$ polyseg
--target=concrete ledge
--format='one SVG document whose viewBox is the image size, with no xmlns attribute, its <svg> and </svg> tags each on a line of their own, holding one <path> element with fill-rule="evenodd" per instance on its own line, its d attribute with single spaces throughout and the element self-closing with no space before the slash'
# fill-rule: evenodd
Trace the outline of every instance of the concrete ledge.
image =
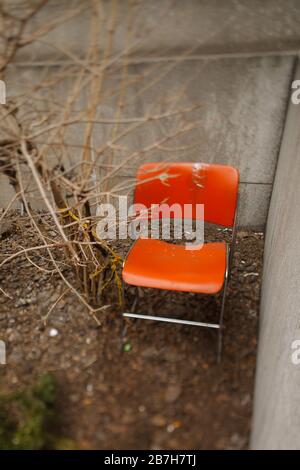
<svg viewBox="0 0 300 470">
<path fill-rule="evenodd" d="M 300 449 L 300 366 L 292 363 L 292 342 L 300 338 L 300 125 L 300 106 L 290 103 L 278 164 L 267 224 L 262 291 L 259 347 L 256 382 L 253 428 L 251 445 L 252 449 Z M 300 65 L 298 64 L 295 79 L 300 79 Z"/>
</svg>

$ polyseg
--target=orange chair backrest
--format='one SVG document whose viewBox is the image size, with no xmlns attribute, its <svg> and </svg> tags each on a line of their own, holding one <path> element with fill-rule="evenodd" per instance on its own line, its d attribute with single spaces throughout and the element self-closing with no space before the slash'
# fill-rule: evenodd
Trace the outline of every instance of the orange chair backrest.
<svg viewBox="0 0 300 470">
<path fill-rule="evenodd" d="M 229 227 L 233 227 L 237 204 L 239 175 L 238 170 L 234 167 L 216 164 L 196 163 L 153 163 L 143 164 L 139 169 L 137 175 L 137 182 L 134 200 L 135 204 L 142 204 L 149 208 L 154 204 L 160 204 L 165 203 L 169 205 L 178 204 L 183 208 L 185 204 L 191 204 L 193 208 L 192 218 L 197 219 L 196 204 L 204 204 L 204 221 Z"/>
</svg>

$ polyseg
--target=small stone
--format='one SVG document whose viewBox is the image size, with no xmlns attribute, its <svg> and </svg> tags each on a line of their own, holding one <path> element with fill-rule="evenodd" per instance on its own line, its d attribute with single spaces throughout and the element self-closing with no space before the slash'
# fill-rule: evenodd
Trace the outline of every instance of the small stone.
<svg viewBox="0 0 300 470">
<path fill-rule="evenodd" d="M 58 334 L 58 330 L 54 328 L 51 328 L 49 332 L 49 336 L 52 337 L 56 337 Z"/>
<path fill-rule="evenodd" d="M 181 422 L 177 420 L 171 423 L 167 426 L 167 432 L 170 433 L 174 432 L 177 429 L 181 426 Z"/>
<path fill-rule="evenodd" d="M 256 318 L 257 316 L 257 311 L 254 309 L 249 309 L 248 314 L 248 316 L 252 318 Z"/>
</svg>

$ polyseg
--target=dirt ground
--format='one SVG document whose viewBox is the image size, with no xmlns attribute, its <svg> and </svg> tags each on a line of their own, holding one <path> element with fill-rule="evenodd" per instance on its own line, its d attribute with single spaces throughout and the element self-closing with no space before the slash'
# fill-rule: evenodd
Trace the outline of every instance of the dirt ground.
<svg viewBox="0 0 300 470">
<path fill-rule="evenodd" d="M 115 306 L 103 313 L 102 324 L 99 328 L 74 295 L 68 294 L 51 310 L 46 325 L 43 319 L 65 288 L 58 275 L 47 272 L 49 262 L 35 253 L 31 253 L 31 260 L 45 270 L 39 270 L 24 257 L 18 257 L 3 266 L 0 275 L 0 285 L 6 295 L 0 291 L 0 338 L 7 344 L 7 365 L 0 367 L 0 393 L 18 390 L 32 383 L 42 373 L 52 371 L 58 379 L 59 397 L 57 406 L 62 434 L 73 441 L 76 448 L 95 449 L 244 449 L 248 447 L 256 357 L 258 314 L 264 240 L 262 233 L 243 230 L 238 233 L 232 276 L 229 283 L 225 317 L 225 331 L 223 357 L 220 366 L 216 362 L 217 335 L 215 331 L 198 328 L 143 321 L 128 320 L 124 347 L 121 340 L 122 323 L 119 308 Z M 138 307 L 138 311 L 159 314 L 181 315 L 188 319 L 214 320 L 220 305 L 220 299 L 189 294 L 167 293 L 163 291 L 148 290 L 143 296 Z M 0 261 L 21 247 L 39 244 L 27 218 L 16 217 L 2 232 Z M 119 242 L 118 247 L 123 255 L 129 249 L 129 242 L 123 244 Z M 132 301 L 133 291 L 130 287 L 125 298 Z M 222 237 L 224 233 L 218 232 L 217 237 Z"/>
</svg>

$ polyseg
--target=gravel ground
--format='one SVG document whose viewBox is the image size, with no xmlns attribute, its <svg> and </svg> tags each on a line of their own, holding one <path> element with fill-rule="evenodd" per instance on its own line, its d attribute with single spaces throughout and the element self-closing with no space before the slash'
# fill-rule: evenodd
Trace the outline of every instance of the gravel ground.
<svg viewBox="0 0 300 470">
<path fill-rule="evenodd" d="M 238 232 L 233 272 L 228 288 L 228 296 L 225 315 L 225 333 L 223 357 L 220 365 L 216 364 L 216 332 L 193 327 L 127 320 L 125 351 L 121 341 L 122 324 L 119 308 L 114 306 L 103 314 L 101 327 L 97 326 L 74 295 L 66 294 L 52 310 L 45 324 L 43 319 L 65 288 L 57 274 L 46 272 L 50 267 L 47 260 L 32 254 L 31 259 L 45 271 L 38 270 L 24 257 L 18 257 L 4 265 L 0 273 L 0 284 L 5 294 L 0 291 L 0 338 L 7 344 L 7 365 L 0 367 L 0 393 L 18 390 L 33 383 L 41 373 L 52 371 L 58 379 L 59 393 L 57 412 L 60 416 L 61 432 L 75 443 L 75 448 L 98 449 L 246 449 L 249 439 L 256 354 L 258 314 L 263 252 L 263 234 L 245 230 Z M 151 290 L 144 291 L 138 308 L 143 312 L 177 314 L 186 318 L 214 320 L 221 299 Z M 1 232 L 1 259 L 23 247 L 39 243 L 27 219 L 13 217 Z M 124 255 L 132 242 L 117 243 L 120 252 Z M 130 287 L 126 296 L 129 301 L 134 292 Z M 225 234 L 217 232 L 217 239 Z M 66 266 L 65 273 L 72 277 Z"/>
</svg>

